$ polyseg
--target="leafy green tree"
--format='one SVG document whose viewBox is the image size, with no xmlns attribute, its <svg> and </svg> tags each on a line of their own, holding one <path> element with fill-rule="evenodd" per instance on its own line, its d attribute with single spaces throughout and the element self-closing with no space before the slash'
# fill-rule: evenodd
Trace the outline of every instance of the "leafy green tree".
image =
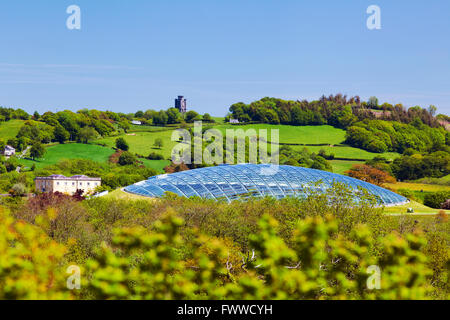
<svg viewBox="0 0 450 320">
<path fill-rule="evenodd" d="M 169 108 L 166 113 L 168 118 L 167 124 L 173 124 L 180 123 L 182 120 L 182 116 L 178 109 L 174 108 Z"/>
<path fill-rule="evenodd" d="M 156 152 L 151 152 L 147 158 L 147 159 L 152 160 L 164 160 L 164 156 L 160 154 L 154 153 Z"/>
<path fill-rule="evenodd" d="M 121 137 L 117 139 L 116 140 L 116 146 L 119 150 L 128 151 L 129 149 L 129 145 L 126 140 L 122 137 Z"/>
<path fill-rule="evenodd" d="M 127 152 L 123 152 L 120 156 L 118 162 L 121 166 L 132 165 L 136 163 L 137 161 L 137 157 L 131 153 L 126 151 Z"/>
<path fill-rule="evenodd" d="M 162 149 L 162 148 L 164 144 L 162 138 L 156 138 L 154 143 L 154 147 L 161 149 Z"/>
<path fill-rule="evenodd" d="M 144 116 L 144 112 L 142 111 L 138 111 L 135 113 L 135 117 L 138 118 L 143 118 Z"/>
<path fill-rule="evenodd" d="M 122 121 L 118 123 L 119 128 L 122 128 L 126 134 L 127 131 L 128 133 L 128 131 L 130 128 L 131 127 L 129 122 L 127 121 Z"/>
<path fill-rule="evenodd" d="M 81 131 L 80 127 L 74 119 L 69 115 L 65 114 L 60 116 L 62 117 L 59 119 L 59 123 L 70 133 L 70 139 L 71 141 L 75 141 L 79 138 L 81 141 L 85 140 L 87 132 L 85 128 L 84 132 L 84 136 L 83 137 L 79 137 Z"/>
<path fill-rule="evenodd" d="M 0 257 L 0 299 L 15 300 L 34 299 L 38 300 L 55 299 L 68 299 L 71 297 L 70 292 L 66 287 L 65 269 L 62 263 L 65 252 L 64 246 L 53 241 L 46 236 L 37 228 L 22 222 L 15 221 L 4 209 L 0 208 Z"/>
<path fill-rule="evenodd" d="M 377 109 L 379 104 L 378 98 L 373 96 L 371 97 L 370 97 L 367 103 L 367 106 L 370 108 Z"/>
<path fill-rule="evenodd" d="M 26 186 L 22 183 L 17 183 L 13 185 L 10 191 L 10 194 L 16 197 L 21 197 L 27 194 L 27 190 Z"/>
<path fill-rule="evenodd" d="M 62 144 L 64 144 L 70 137 L 70 133 L 66 130 L 62 126 L 58 124 L 55 128 L 54 132 L 54 136 L 55 140 Z"/>
<path fill-rule="evenodd" d="M 35 142 L 32 146 L 30 150 L 30 155 L 33 160 L 40 158 L 41 158 L 45 155 L 46 151 L 45 147 L 39 142 Z"/>
<path fill-rule="evenodd" d="M 168 122 L 168 116 L 166 112 L 162 110 L 157 113 L 153 115 L 153 124 L 155 125 L 166 126 Z"/>
<path fill-rule="evenodd" d="M 190 111 L 188 111 L 185 115 L 185 119 L 187 123 L 193 123 L 195 121 L 201 120 L 201 116 L 196 112 L 192 110 Z"/>
<path fill-rule="evenodd" d="M 426 194 L 424 198 L 424 204 L 432 208 L 440 209 L 447 200 L 450 199 L 450 192 L 448 191 L 441 191 L 443 192 L 438 192 Z"/>
<path fill-rule="evenodd" d="M 211 123 L 215 122 L 214 120 L 209 113 L 205 113 L 202 118 L 203 121 L 206 122 Z"/>
<path fill-rule="evenodd" d="M 90 143 L 88 142 L 95 139 L 98 137 L 98 133 L 94 128 L 90 127 L 84 127 L 80 129 L 78 134 L 79 136 L 79 141 L 85 144 L 86 144 Z"/>
</svg>

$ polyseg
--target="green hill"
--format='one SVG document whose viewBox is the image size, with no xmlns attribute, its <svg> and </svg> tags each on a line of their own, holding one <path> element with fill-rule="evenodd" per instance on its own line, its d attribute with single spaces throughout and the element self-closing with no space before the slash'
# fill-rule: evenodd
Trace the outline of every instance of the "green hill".
<svg viewBox="0 0 450 320">
<path fill-rule="evenodd" d="M 294 149 L 301 150 L 306 147 L 309 151 L 318 153 L 323 148 L 328 154 L 332 153 L 337 158 L 342 158 L 331 161 L 335 173 L 343 173 L 349 169 L 355 164 L 359 164 L 366 160 L 371 159 L 378 155 L 382 155 L 388 159 L 392 160 L 399 156 L 397 153 L 389 153 L 379 154 L 348 146 L 342 144 L 345 139 L 345 130 L 335 128 L 327 125 L 321 126 L 301 126 L 279 125 L 260 124 L 242 125 L 234 125 L 217 123 L 209 126 L 219 130 L 225 135 L 227 129 L 241 129 L 245 131 L 253 128 L 257 133 L 262 129 L 268 129 L 268 140 L 270 140 L 270 130 L 274 129 L 279 130 L 279 140 L 280 144 L 288 144 Z M 155 152 L 163 155 L 165 159 L 170 159 L 172 149 L 177 143 L 170 140 L 174 129 L 148 126 L 141 126 L 135 132 L 120 136 L 126 140 L 130 147 L 130 152 L 143 156 L 147 156 L 151 152 Z M 115 146 L 115 140 L 119 137 L 106 137 L 95 142 L 111 148 Z M 154 147 L 154 143 L 157 138 L 162 138 L 164 146 L 161 150 Z"/>
<path fill-rule="evenodd" d="M 35 161 L 28 159 L 23 159 L 19 160 L 23 165 L 31 167 L 34 163 L 38 169 L 50 165 L 55 164 L 62 160 L 67 159 L 87 159 L 96 161 L 101 162 L 106 162 L 109 158 L 114 152 L 112 149 L 95 145 L 83 144 L 62 144 L 53 146 L 47 148 L 47 151 L 43 158 Z"/>
<path fill-rule="evenodd" d="M 0 139 L 3 139 L 5 142 L 10 139 L 15 138 L 25 121 L 23 120 L 9 120 L 11 121 L 4 122 L 0 122 Z"/>
<path fill-rule="evenodd" d="M 20 163 L 30 168 L 34 163 L 38 169 L 50 165 L 55 164 L 64 159 L 86 159 L 101 162 L 107 162 L 109 158 L 115 151 L 111 148 L 88 144 L 77 144 L 61 144 L 48 147 L 44 158 L 35 161 L 28 159 L 23 159 L 19 160 Z M 146 166 L 154 169 L 162 173 L 164 167 L 170 164 L 168 160 L 154 160 L 140 159 L 144 164 Z"/>
</svg>

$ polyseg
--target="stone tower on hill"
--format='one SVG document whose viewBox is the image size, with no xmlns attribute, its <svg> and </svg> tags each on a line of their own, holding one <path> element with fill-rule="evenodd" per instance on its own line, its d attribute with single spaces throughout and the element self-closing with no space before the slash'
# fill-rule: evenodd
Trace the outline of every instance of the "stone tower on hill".
<svg viewBox="0 0 450 320">
<path fill-rule="evenodd" d="M 175 108 L 176 108 L 182 113 L 186 113 L 187 109 L 187 102 L 184 96 L 178 96 L 177 100 L 176 98 L 175 101 Z"/>
</svg>

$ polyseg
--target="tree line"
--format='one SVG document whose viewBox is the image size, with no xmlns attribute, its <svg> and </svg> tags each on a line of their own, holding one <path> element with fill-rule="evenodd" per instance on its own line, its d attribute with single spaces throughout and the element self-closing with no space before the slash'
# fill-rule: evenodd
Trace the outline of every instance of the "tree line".
<svg viewBox="0 0 450 320">
<path fill-rule="evenodd" d="M 280 124 L 300 126 L 309 125 L 323 125 L 327 124 L 347 131 L 347 144 L 373 152 L 382 153 L 389 151 L 402 153 L 406 149 L 411 148 L 420 152 L 448 151 L 448 146 L 450 142 L 450 136 L 439 121 L 444 119 L 444 115 L 435 116 L 436 107 L 430 106 L 427 110 L 417 106 L 408 109 L 400 104 L 393 106 L 387 103 L 380 106 L 377 98 L 373 97 L 366 102 L 362 102 L 358 96 L 349 98 L 344 95 L 338 94 L 326 97 L 322 96 L 319 100 L 311 101 L 304 100 L 290 101 L 267 97 L 249 104 L 241 102 L 234 104 L 230 107 L 227 119 L 236 119 L 243 123 L 257 123 Z"/>
</svg>

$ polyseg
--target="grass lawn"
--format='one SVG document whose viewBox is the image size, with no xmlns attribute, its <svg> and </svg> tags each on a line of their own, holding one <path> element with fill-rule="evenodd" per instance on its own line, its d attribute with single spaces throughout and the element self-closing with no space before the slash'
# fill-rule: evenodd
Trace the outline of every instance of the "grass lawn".
<svg viewBox="0 0 450 320">
<path fill-rule="evenodd" d="M 357 161 L 336 160 L 331 160 L 330 162 L 332 166 L 333 170 L 333 172 L 339 174 L 343 174 L 347 171 L 351 169 L 355 164 L 363 164 L 363 162 Z"/>
<path fill-rule="evenodd" d="M 431 184 L 438 185 L 445 185 L 450 186 L 450 175 L 445 176 L 440 178 L 423 178 L 416 181 L 412 181 L 415 183 Z"/>
<path fill-rule="evenodd" d="M 126 192 L 121 189 L 117 189 L 107 194 L 109 195 L 103 196 L 106 198 L 120 200 L 135 200 L 133 201 L 139 200 L 143 201 L 141 200 L 152 202 L 156 201 L 155 200 L 154 198 L 147 197 L 136 195 L 129 193 Z"/>
<path fill-rule="evenodd" d="M 442 209 L 434 209 L 414 201 L 411 201 L 411 202 L 405 205 L 398 206 L 392 207 L 388 207 L 384 208 L 384 213 L 389 214 L 403 214 L 408 215 L 407 210 L 409 208 L 413 208 L 414 210 L 414 215 L 430 215 L 439 213 Z M 450 211 L 450 210 L 442 210 L 449 215 Z"/>
<path fill-rule="evenodd" d="M 170 127 L 151 126 L 145 125 L 130 125 L 130 129 L 128 130 L 130 133 L 135 132 L 150 132 L 163 131 L 170 130 Z"/>
<path fill-rule="evenodd" d="M 158 173 L 164 173 L 164 168 L 169 165 L 170 165 L 171 162 L 167 160 L 154 160 L 142 159 L 138 159 L 143 162 L 145 166 L 151 168 L 155 169 Z"/>
<path fill-rule="evenodd" d="M 216 117 L 212 116 L 211 118 L 218 124 L 224 124 L 225 117 Z"/>
<path fill-rule="evenodd" d="M 334 153 L 337 158 L 347 158 L 365 160 L 373 159 L 376 156 L 383 156 L 390 160 L 397 158 L 400 154 L 392 152 L 380 154 L 370 152 L 360 149 L 348 146 L 337 146 L 345 141 L 345 131 L 328 125 L 320 126 L 300 126 L 278 125 L 254 124 L 252 125 L 237 126 L 235 125 L 217 125 L 213 127 L 225 133 L 226 129 L 244 129 L 242 130 L 254 129 L 258 132 L 261 129 L 278 129 L 280 134 L 279 139 L 280 143 L 295 144 L 327 144 L 330 146 L 306 146 L 307 149 L 316 153 L 323 149 L 328 153 Z M 336 163 L 336 172 L 339 173 L 343 172 L 351 167 L 350 162 L 344 162 Z M 305 146 L 291 146 L 293 149 L 302 150 Z M 270 140 L 270 131 L 268 131 L 268 140 Z"/>
<path fill-rule="evenodd" d="M 321 149 L 325 150 L 327 154 L 334 154 L 338 158 L 355 159 L 364 160 L 368 160 L 372 159 L 377 156 L 382 156 L 389 160 L 393 160 L 400 155 L 396 153 L 374 153 L 364 150 L 348 146 L 337 146 L 333 147 L 325 146 L 307 146 L 306 148 L 311 152 L 318 153 Z M 305 147 L 301 146 L 293 146 L 293 149 L 301 151 Z"/>
<path fill-rule="evenodd" d="M 119 136 L 122 137 L 126 140 L 130 147 L 130 152 L 146 157 L 152 152 L 155 152 L 163 155 L 165 159 L 170 159 L 172 149 L 177 143 L 171 141 L 171 138 L 173 130 L 169 131 L 145 132 L 137 132 L 132 134 L 124 135 Z M 115 146 L 115 142 L 118 136 L 114 137 L 108 137 L 94 141 L 96 143 L 106 144 L 105 145 L 111 148 Z M 154 143 L 157 138 L 161 138 L 163 141 L 163 149 L 154 149 Z"/>
<path fill-rule="evenodd" d="M 20 163 L 30 168 L 34 163 L 38 169 L 50 165 L 55 164 L 64 159 L 86 159 L 98 162 L 108 162 L 109 158 L 115 151 L 111 148 L 88 144 L 59 144 L 57 145 L 48 147 L 43 159 L 40 159 L 36 161 L 29 159 L 23 159 L 19 160 Z M 166 166 L 171 163 L 167 160 L 154 160 L 140 159 L 144 164 L 147 167 L 155 169 L 159 173 L 163 173 Z"/>
<path fill-rule="evenodd" d="M 85 144 L 62 144 L 53 146 L 47 148 L 47 151 L 43 158 L 36 161 L 33 161 L 29 159 L 22 159 L 18 161 L 25 166 L 31 167 L 34 163 L 38 169 L 50 165 L 55 164 L 62 160 L 67 159 L 86 159 L 93 160 L 99 162 L 107 162 L 109 158 L 114 152 L 112 149 L 95 145 Z"/>
<path fill-rule="evenodd" d="M 393 190 L 405 189 L 413 191 L 435 192 L 446 191 L 450 191 L 450 186 L 438 185 L 426 184 L 414 183 L 402 182 L 398 182 L 394 184 L 386 184 L 386 188 L 387 187 Z"/>
<path fill-rule="evenodd" d="M 9 120 L 11 121 L 4 122 L 0 122 L 0 139 L 2 139 L 6 142 L 10 139 L 15 138 L 21 128 L 25 122 L 24 120 Z"/>
<path fill-rule="evenodd" d="M 279 143 L 298 144 L 326 144 L 333 145 L 342 143 L 345 139 L 345 130 L 339 129 L 327 125 L 321 126 L 301 126 L 279 125 L 260 124 L 242 125 L 238 125 L 223 124 L 213 126 L 225 133 L 227 129 L 244 129 L 242 130 L 254 129 L 257 131 L 263 129 L 268 129 L 268 139 L 270 142 L 270 129 L 279 129 Z"/>
</svg>

